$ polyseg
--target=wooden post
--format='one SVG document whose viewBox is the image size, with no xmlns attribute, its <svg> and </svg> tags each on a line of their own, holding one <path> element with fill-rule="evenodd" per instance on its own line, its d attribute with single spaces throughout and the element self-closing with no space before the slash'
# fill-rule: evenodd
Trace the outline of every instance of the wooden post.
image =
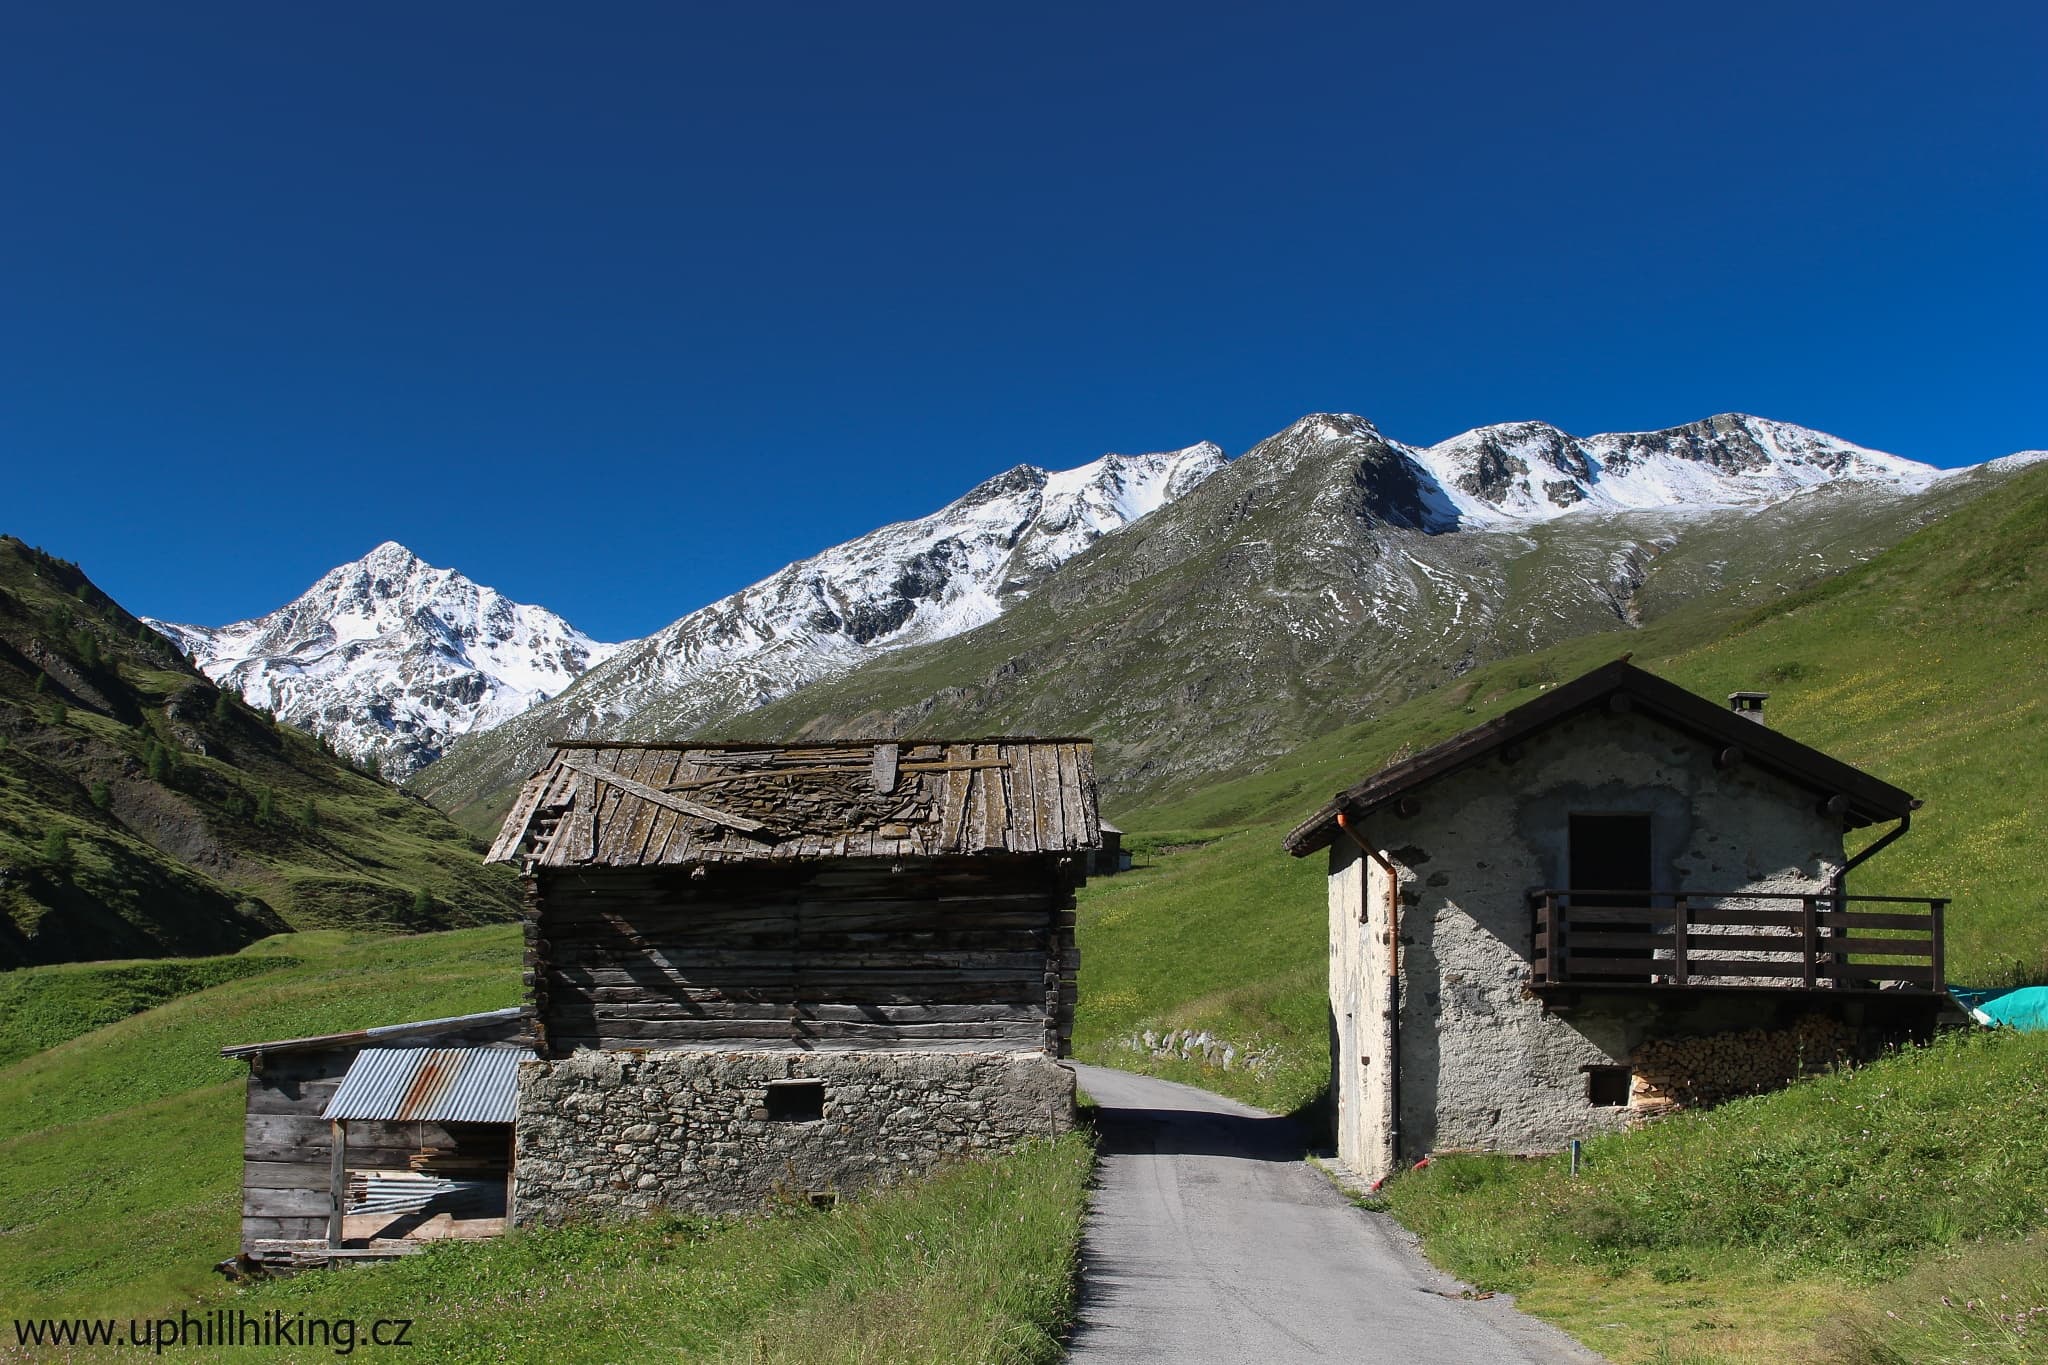
<svg viewBox="0 0 2048 1365">
<path fill-rule="evenodd" d="M 1944 926 L 1946 899 L 1934 899 L 1929 901 L 1932 939 L 1931 947 L 1932 989 L 1937 992 L 1945 991 L 1945 965 Z"/>
<path fill-rule="evenodd" d="M 1687 960 L 1688 944 L 1687 937 L 1688 899 L 1684 894 L 1675 897 L 1674 944 L 1674 983 L 1681 986 L 1688 984 L 1688 969 Z"/>
<path fill-rule="evenodd" d="M 1801 931 L 1803 974 L 1803 985 L 1808 989 L 1815 988 L 1817 981 L 1819 947 L 1816 897 L 1810 895 L 1802 896 L 1802 926 Z"/>
<path fill-rule="evenodd" d="M 1546 892 L 1544 896 L 1544 920 L 1547 980 L 1552 983 L 1561 982 L 1566 976 L 1563 956 L 1563 942 L 1560 922 L 1562 910 L 1556 893 Z"/>
<path fill-rule="evenodd" d="M 335 1120 L 330 1123 L 331 1145 L 331 1185 L 332 1204 L 328 1227 L 328 1244 L 331 1249 L 341 1249 L 344 1244 L 344 1220 L 347 1192 L 346 1151 L 347 1141 L 345 1120 Z"/>
</svg>

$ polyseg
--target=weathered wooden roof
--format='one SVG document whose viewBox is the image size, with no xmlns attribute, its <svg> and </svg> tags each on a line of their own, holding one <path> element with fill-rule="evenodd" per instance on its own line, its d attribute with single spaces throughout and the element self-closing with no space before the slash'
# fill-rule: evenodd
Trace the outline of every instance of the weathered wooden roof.
<svg viewBox="0 0 2048 1365">
<path fill-rule="evenodd" d="M 1285 848 L 1299 858 L 1329 845 L 1337 835 L 1337 817 L 1357 818 L 1435 779 L 1469 766 L 1514 742 L 1588 710 L 1631 711 L 1706 741 L 1738 751 L 1742 758 L 1825 797 L 1841 796 L 1844 822 L 1851 828 L 1904 817 L 1922 804 L 1901 789 L 1630 664 L 1625 656 L 1546 692 L 1532 700 L 1378 772 L 1342 792 L 1285 837 Z"/>
<path fill-rule="evenodd" d="M 333 1034 L 223 1046 L 220 1055 L 231 1058 L 254 1058 L 268 1052 L 319 1051 L 357 1046 L 399 1047 L 409 1042 L 439 1040 L 452 1036 L 515 1043 L 530 1041 L 521 1006 L 513 1006 L 493 1011 L 422 1021 L 407 1022 Z"/>
<path fill-rule="evenodd" d="M 642 866 L 799 859 L 931 857 L 1003 853 L 1040 854 L 1094 848 L 1101 844 L 1091 745 L 1086 739 L 997 738 L 978 740 L 902 740 L 780 745 L 560 743 L 551 758 L 524 786 L 488 858 L 535 867 Z"/>
</svg>

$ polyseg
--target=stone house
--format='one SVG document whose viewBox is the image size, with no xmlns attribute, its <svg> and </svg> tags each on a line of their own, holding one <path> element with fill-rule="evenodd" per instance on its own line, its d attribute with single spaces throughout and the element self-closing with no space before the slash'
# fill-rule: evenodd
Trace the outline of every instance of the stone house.
<svg viewBox="0 0 2048 1365">
<path fill-rule="evenodd" d="M 998 1150 L 1072 1125 L 1074 1077 L 1065 1066 L 1074 1006 L 1073 895 L 1100 840 L 1090 744 L 1084 740 L 994 739 L 781 745 L 563 743 L 523 789 L 489 857 L 520 866 L 527 886 L 527 1021 L 538 1057 L 520 1068 L 512 1214 L 515 1224 L 650 1209 L 739 1212 L 780 1196 L 827 1202 L 839 1192 L 915 1174 L 952 1155 Z"/>
<path fill-rule="evenodd" d="M 1919 802 L 1899 789 L 1768 728 L 1761 693 L 1736 693 L 1724 709 L 1620 659 L 1375 774 L 1340 794 L 1285 838 L 1294 857 L 1327 850 L 1332 1083 L 1339 1160 L 1375 1180 L 1431 1151 L 1545 1152 L 1663 1111 L 1766 1087 L 1930 1029 L 1943 1002 L 1941 900 L 1849 896 L 1848 874 L 1907 829 Z M 1844 836 L 1880 824 L 1893 826 L 1850 857 Z"/>
</svg>

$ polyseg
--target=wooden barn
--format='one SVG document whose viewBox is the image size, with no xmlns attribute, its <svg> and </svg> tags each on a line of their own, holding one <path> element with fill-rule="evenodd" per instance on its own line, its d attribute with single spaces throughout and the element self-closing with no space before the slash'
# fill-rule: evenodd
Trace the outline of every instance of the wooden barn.
<svg viewBox="0 0 2048 1365">
<path fill-rule="evenodd" d="M 222 1048 L 222 1055 L 248 1062 L 241 1259 L 244 1266 L 283 1267 L 397 1255 L 435 1238 L 484 1236 L 502 1230 L 509 1205 L 517 1063 L 532 1056 L 524 1010 L 515 1007 L 482 1014 Z"/>
<path fill-rule="evenodd" d="M 1071 1124 L 1073 1075 L 1057 1063 L 1068 1051 L 1074 1004 L 1073 895 L 1100 840 L 1090 745 L 1084 740 L 993 739 L 781 745 L 564 743 L 523 789 L 490 856 L 522 867 L 527 887 L 529 1023 L 541 1057 L 521 1070 L 515 1222 L 660 1207 L 702 1211 L 745 1210 L 777 1195 L 813 1199 L 922 1170 L 952 1154 L 997 1149 Z"/>
<path fill-rule="evenodd" d="M 1931 1029 L 1946 1000 L 1942 970 L 1943 899 L 1850 895 L 1851 873 L 1907 830 L 1919 802 L 1902 790 L 1767 727 L 1760 693 L 1734 693 L 1725 709 L 1622 660 L 1554 688 L 1522 706 L 1378 772 L 1340 794 L 1285 839 L 1295 857 L 1327 851 L 1333 1087 L 1339 1159 L 1370 1179 L 1434 1150 L 1545 1151 L 1667 1111 L 1764 1089 Z M 1892 826 L 1849 854 L 1850 831 Z"/>
</svg>

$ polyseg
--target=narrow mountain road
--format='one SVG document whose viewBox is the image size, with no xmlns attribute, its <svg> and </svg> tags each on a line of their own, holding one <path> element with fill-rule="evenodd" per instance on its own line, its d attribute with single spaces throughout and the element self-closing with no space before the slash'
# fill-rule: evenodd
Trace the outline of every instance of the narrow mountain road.
<svg viewBox="0 0 2048 1365">
<path fill-rule="evenodd" d="M 1357 1209 L 1305 1162 L 1299 1125 L 1192 1087 L 1093 1066 L 1078 1066 L 1081 1086 L 1101 1107 L 1101 1159 L 1095 1196 L 1084 1232 L 1082 1300 L 1070 1356 L 1085 1365 L 1172 1361 L 1180 1365 L 1272 1365 L 1321 1360 L 1439 1365 L 1586 1365 L 1602 1358 L 1501 1300 L 1460 1300 L 1458 1283 L 1430 1266 L 1391 1218 Z"/>
</svg>

